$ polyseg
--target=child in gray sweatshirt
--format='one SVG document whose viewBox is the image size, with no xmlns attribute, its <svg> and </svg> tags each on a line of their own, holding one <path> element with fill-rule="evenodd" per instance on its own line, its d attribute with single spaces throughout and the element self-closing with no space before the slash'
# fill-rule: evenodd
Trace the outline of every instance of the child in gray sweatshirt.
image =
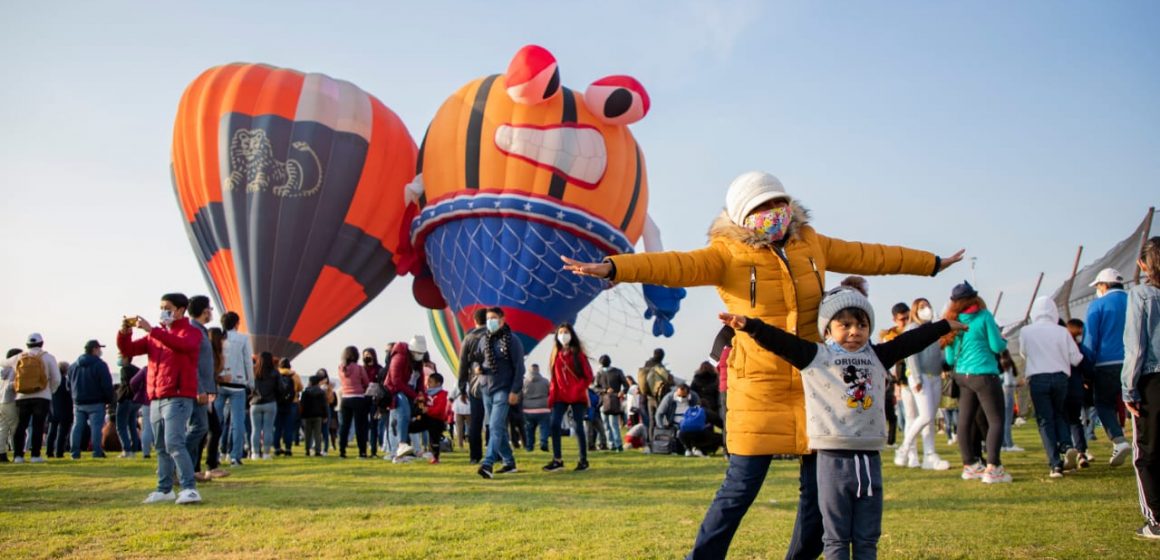
<svg viewBox="0 0 1160 560">
<path fill-rule="evenodd" d="M 887 370 L 884 364 L 893 364 L 922 350 L 953 329 L 962 330 L 963 324 L 944 320 L 911 330 L 884 344 L 869 344 L 869 335 L 873 327 L 873 309 L 863 293 L 849 288 L 838 288 L 827 293 L 819 309 L 819 331 L 825 335 L 825 343 L 813 343 L 756 319 L 725 313 L 719 315 L 722 322 L 751 337 L 762 347 L 780 356 L 801 371 L 806 400 L 807 431 L 811 449 L 818 451 L 817 470 L 819 505 L 823 519 L 825 555 L 827 559 L 849 558 L 852 550 L 854 558 L 876 558 L 883 506 L 880 451 L 887 441 L 884 392 Z"/>
</svg>

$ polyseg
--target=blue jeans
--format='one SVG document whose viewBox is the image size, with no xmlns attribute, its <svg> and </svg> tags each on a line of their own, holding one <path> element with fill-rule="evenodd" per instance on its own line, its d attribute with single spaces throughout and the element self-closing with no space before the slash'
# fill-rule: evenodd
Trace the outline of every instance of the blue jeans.
<svg viewBox="0 0 1160 560">
<path fill-rule="evenodd" d="M 550 423 L 553 457 L 558 460 L 562 458 L 561 443 L 563 418 L 566 413 L 570 412 L 573 420 L 573 430 L 578 441 L 580 461 L 584 463 L 587 459 L 587 448 L 586 435 L 584 427 L 584 420 L 587 410 L 587 405 L 583 403 L 572 404 L 556 402 L 552 408 Z"/>
<path fill-rule="evenodd" d="M 290 452 L 294 441 L 294 437 L 298 431 L 298 403 L 277 403 L 274 433 L 274 448 Z"/>
<path fill-rule="evenodd" d="M 208 405 L 200 405 L 195 401 L 190 416 L 186 436 L 186 445 L 191 461 L 191 465 L 200 455 L 200 442 L 205 437 L 209 430 L 208 409 Z"/>
<path fill-rule="evenodd" d="M 229 430 L 223 429 L 222 448 L 226 448 L 227 431 L 231 450 L 230 455 L 232 460 L 239 461 L 243 459 L 246 439 L 246 430 L 245 426 L 246 414 L 245 410 L 246 402 L 245 389 L 224 387 L 219 387 L 219 392 L 214 404 L 219 419 L 224 419 L 228 416 L 226 410 L 228 406 Z"/>
<path fill-rule="evenodd" d="M 105 457 L 101 444 L 102 429 L 104 425 L 106 412 L 106 405 L 102 403 L 84 405 L 74 404 L 73 408 L 74 420 L 71 439 L 71 454 L 74 459 L 80 457 L 83 432 L 87 426 L 90 430 L 93 458 Z"/>
<path fill-rule="evenodd" d="M 1004 385 L 1003 390 L 1005 402 L 1005 421 L 1003 435 L 1003 447 L 1013 447 L 1012 427 L 1014 418 L 1014 413 L 1015 395 L 1018 387 L 1011 387 Z"/>
<path fill-rule="evenodd" d="M 172 492 L 174 484 L 173 474 L 176 469 L 181 490 L 196 488 L 192 460 L 186 446 L 186 433 L 193 410 L 196 404 L 194 399 L 186 398 L 170 398 L 151 401 L 151 415 L 153 430 L 157 439 L 156 443 L 158 463 L 158 478 L 157 491 L 163 493 Z"/>
<path fill-rule="evenodd" d="M 141 405 L 128 400 L 117 402 L 115 422 L 119 440 L 123 450 L 128 453 L 142 451 L 142 442 L 138 427 L 137 420 Z"/>
<path fill-rule="evenodd" d="M 151 404 L 146 404 L 141 407 L 142 432 L 141 437 L 141 450 L 145 458 L 149 457 L 154 447 L 154 434 L 152 422 L 152 409 Z"/>
<path fill-rule="evenodd" d="M 693 549 L 687 557 L 691 560 L 725 558 L 732 539 L 743 517 L 761 489 L 773 456 L 744 456 L 730 453 L 729 464 L 724 481 L 718 491 L 699 529 Z M 802 455 L 800 469 L 800 494 L 797 515 L 786 559 L 816 559 L 822 552 L 823 525 L 818 503 L 817 466 L 817 455 Z"/>
<path fill-rule="evenodd" d="M 877 545 L 880 537 L 883 506 L 883 489 L 880 454 L 875 452 L 828 451 L 818 451 L 817 477 L 827 482 L 819 486 L 819 506 L 824 528 L 823 542 L 826 560 L 845 560 L 851 557 L 870 560 L 877 557 Z"/>
<path fill-rule="evenodd" d="M 507 421 L 510 408 L 508 401 L 509 392 L 504 390 L 485 395 L 483 401 L 488 419 L 488 442 L 486 454 L 482 462 L 483 466 L 490 467 L 500 460 L 506 465 L 516 465 L 507 428 Z"/>
<path fill-rule="evenodd" d="M 277 406 L 276 401 L 267 403 L 251 405 L 251 419 L 252 425 L 251 454 L 268 455 L 272 447 Z"/>
<path fill-rule="evenodd" d="M 1063 462 L 1060 454 L 1073 446 L 1071 440 L 1071 432 L 1065 418 L 1064 405 L 1068 389 L 1068 379 L 1066 374 L 1058 372 L 1056 373 L 1044 373 L 1029 376 L 1030 390 L 1041 440 L 1051 468 L 1062 467 Z"/>
<path fill-rule="evenodd" d="M 1094 401 L 1095 407 L 1100 421 L 1110 438 L 1115 442 L 1122 441 L 1124 437 L 1116 412 L 1117 399 L 1121 399 L 1121 377 L 1122 363 L 1095 366 L 1092 382 Z"/>
<path fill-rule="evenodd" d="M 400 443 L 405 443 L 411 444 L 410 423 L 412 414 L 411 403 L 409 399 L 404 394 L 397 394 L 394 396 L 395 408 L 390 411 L 388 427 L 391 436 L 389 439 L 389 452 L 391 457 L 395 454 Z"/>
<path fill-rule="evenodd" d="M 550 426 L 551 413 L 529 413 L 525 412 L 524 416 L 525 422 L 525 447 L 527 451 L 532 451 L 534 446 L 534 441 L 538 428 L 539 434 L 540 448 L 547 449 Z"/>
<path fill-rule="evenodd" d="M 616 414 L 611 415 L 602 413 L 602 419 L 607 432 L 608 442 L 609 448 L 614 449 L 623 449 L 623 441 L 621 437 L 620 424 L 620 415 Z"/>
</svg>

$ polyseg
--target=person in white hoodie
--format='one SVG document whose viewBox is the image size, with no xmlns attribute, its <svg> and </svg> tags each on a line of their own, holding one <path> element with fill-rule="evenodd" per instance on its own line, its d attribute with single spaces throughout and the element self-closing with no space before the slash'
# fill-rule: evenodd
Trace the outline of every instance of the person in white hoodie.
<svg viewBox="0 0 1160 560">
<path fill-rule="evenodd" d="M 1051 478 L 1061 478 L 1065 470 L 1076 469 L 1078 452 L 1072 444 L 1070 430 L 1063 411 L 1068 388 L 1068 378 L 1072 368 L 1082 361 L 1083 355 L 1068 330 L 1060 324 L 1058 309 L 1050 297 L 1038 297 L 1032 305 L 1032 323 L 1020 332 L 1020 352 L 1026 361 L 1024 369 L 1029 385 L 1040 435 L 1048 459 Z"/>
<path fill-rule="evenodd" d="M 54 356 L 43 350 L 44 338 L 38 333 L 31 333 L 26 340 L 27 350 L 6 360 L 0 367 L 14 369 L 13 385 L 18 416 L 18 422 L 13 437 L 14 463 L 23 463 L 26 437 L 31 427 L 31 463 L 43 463 L 44 459 L 41 455 L 44 439 L 44 430 L 51 403 L 52 395 L 62 383 L 60 368 Z"/>
<path fill-rule="evenodd" d="M 231 445 L 230 456 L 230 464 L 236 466 L 242 464 L 246 434 L 246 390 L 254 388 L 254 374 L 253 351 L 249 337 L 236 331 L 241 320 L 237 313 L 232 311 L 224 314 L 221 320 L 225 336 L 222 346 L 223 362 L 223 369 L 218 378 L 218 397 L 214 403 L 218 418 L 224 420 L 226 416 L 225 412 L 228 406 L 230 425 L 228 432 Z"/>
</svg>

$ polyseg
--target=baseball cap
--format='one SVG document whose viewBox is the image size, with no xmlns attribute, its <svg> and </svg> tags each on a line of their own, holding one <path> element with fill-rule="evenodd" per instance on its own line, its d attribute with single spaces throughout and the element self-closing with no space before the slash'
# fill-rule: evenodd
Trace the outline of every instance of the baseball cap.
<svg viewBox="0 0 1160 560">
<path fill-rule="evenodd" d="M 99 343 L 96 339 L 87 341 L 84 347 L 85 351 L 90 351 L 94 348 L 103 348 L 106 346 Z"/>
<path fill-rule="evenodd" d="M 26 344 L 29 345 L 43 344 L 43 338 L 41 334 L 35 332 L 28 335 Z"/>
<path fill-rule="evenodd" d="M 1098 284 L 1103 283 L 1110 284 L 1123 283 L 1124 281 L 1123 277 L 1120 272 L 1113 268 L 1106 268 L 1101 270 L 1094 281 L 1088 287 L 1094 287 Z"/>
</svg>

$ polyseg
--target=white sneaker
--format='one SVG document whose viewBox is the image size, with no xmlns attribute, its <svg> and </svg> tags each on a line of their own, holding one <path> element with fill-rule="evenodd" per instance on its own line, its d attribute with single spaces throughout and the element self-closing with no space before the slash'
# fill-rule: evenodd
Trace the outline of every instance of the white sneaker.
<svg viewBox="0 0 1160 560">
<path fill-rule="evenodd" d="M 180 492 L 176 500 L 176 504 L 181 505 L 200 503 L 202 500 L 200 495 L 196 489 L 185 489 Z"/>
<path fill-rule="evenodd" d="M 924 457 L 921 468 L 927 470 L 931 470 L 942 471 L 949 470 L 949 462 L 942 459 L 938 454 L 931 454 Z"/>
<path fill-rule="evenodd" d="M 922 465 L 919 459 L 916 448 L 911 448 L 907 454 L 907 468 L 918 468 Z"/>
<path fill-rule="evenodd" d="M 172 490 L 166 493 L 154 491 L 141 503 L 146 504 L 151 504 L 173 502 L 177 496 Z"/>
<path fill-rule="evenodd" d="M 429 461 L 433 459 L 434 457 L 433 453 L 429 452 L 425 452 L 422 454 L 422 458 Z"/>
<path fill-rule="evenodd" d="M 693 456 L 696 457 L 705 457 L 705 454 L 699 449 L 698 448 L 694 448 L 692 452 Z"/>
<path fill-rule="evenodd" d="M 1007 447 L 1005 451 L 1015 453 L 1025 452 L 1025 449 L 1020 447 L 1016 445 L 1012 445 L 1011 447 Z"/>
<path fill-rule="evenodd" d="M 985 466 L 981 463 L 977 462 L 975 464 L 963 467 L 963 471 L 960 477 L 964 480 L 975 480 L 983 478 L 985 470 Z"/>
<path fill-rule="evenodd" d="M 1085 457 L 1089 462 L 1093 462 L 1095 459 L 1094 453 L 1093 455 L 1090 450 L 1084 453 Z"/>
<path fill-rule="evenodd" d="M 1126 441 L 1124 442 L 1115 444 L 1112 455 L 1109 461 L 1110 466 L 1117 467 L 1122 465 L 1131 453 L 1132 449 L 1132 445 Z M 33 462 L 36 462 L 37 458 L 33 458 Z"/>
<path fill-rule="evenodd" d="M 15 464 L 21 464 L 25 463 L 25 461 L 24 457 L 20 456 L 15 456 L 12 462 Z"/>
<path fill-rule="evenodd" d="M 684 454 L 687 457 L 691 457 L 693 456 L 693 452 L 690 450 L 686 450 Z"/>
<path fill-rule="evenodd" d="M 119 456 L 119 458 L 124 459 L 131 458 L 131 455 L 127 452 L 122 452 Z"/>
<path fill-rule="evenodd" d="M 30 463 L 37 464 L 45 463 L 47 461 L 42 457 L 31 457 L 30 462 Z"/>
<path fill-rule="evenodd" d="M 951 437 L 948 441 L 948 445 L 955 445 L 957 442 L 957 434 L 956 434 L 951 436 Z"/>
<path fill-rule="evenodd" d="M 320 454 L 321 457 L 326 457 L 328 456 L 328 452 L 326 451 L 322 451 Z"/>
<path fill-rule="evenodd" d="M 894 458 L 894 464 L 899 467 L 905 467 L 907 464 L 907 454 L 905 450 L 901 448 L 895 449 Z"/>
<path fill-rule="evenodd" d="M 414 451 L 413 447 L 408 443 L 400 443 L 397 449 L 395 457 L 403 457 L 409 455 L 413 455 Z"/>
<path fill-rule="evenodd" d="M 1068 471 L 1074 470 L 1077 468 L 1078 464 L 1079 451 L 1073 447 L 1068 449 L 1064 455 L 1063 470 Z"/>
<path fill-rule="evenodd" d="M 1020 417 L 1016 417 L 1013 421 L 1013 426 L 1020 427 L 1026 424 L 1026 420 L 1024 418 Z"/>
<path fill-rule="evenodd" d="M 993 469 L 985 471 L 981 477 L 984 484 L 1007 483 L 1013 482 L 1010 474 L 1006 472 L 1003 466 L 997 466 Z"/>
<path fill-rule="evenodd" d="M 257 461 L 261 459 L 260 455 L 256 453 L 251 453 L 249 457 L 251 461 Z"/>
</svg>

